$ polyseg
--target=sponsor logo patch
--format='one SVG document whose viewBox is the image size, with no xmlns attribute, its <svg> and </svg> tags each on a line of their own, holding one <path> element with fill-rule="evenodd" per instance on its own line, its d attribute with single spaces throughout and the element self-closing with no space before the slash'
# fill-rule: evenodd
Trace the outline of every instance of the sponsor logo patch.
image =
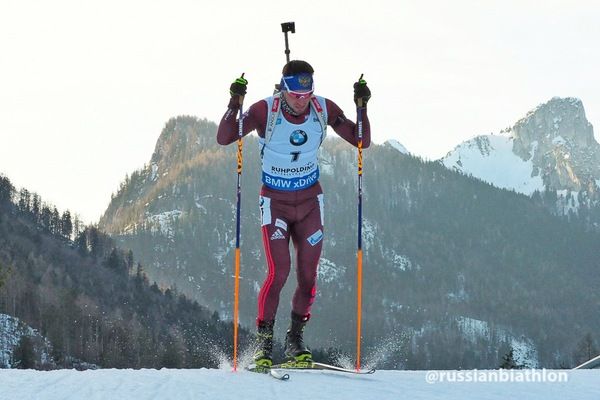
<svg viewBox="0 0 600 400">
<path fill-rule="evenodd" d="M 322 112 L 322 108 L 318 100 L 314 97 L 311 98 L 311 99 L 315 108 L 317 111 L 318 112 Z"/>
<path fill-rule="evenodd" d="M 309 237 L 307 239 L 308 242 L 313 246 L 317 245 L 323 238 L 323 233 L 321 229 L 320 229 L 317 231 Z"/>
<path fill-rule="evenodd" d="M 295 146 L 300 146 L 306 143 L 308 139 L 307 133 L 301 130 L 296 130 L 291 133 L 290 138 L 290 143 Z"/>
<path fill-rule="evenodd" d="M 285 239 L 285 237 L 279 228 L 273 234 L 270 239 L 270 240 L 274 240 Z"/>
<path fill-rule="evenodd" d="M 319 176 L 319 171 L 317 170 L 309 175 L 301 178 L 292 178 L 290 179 L 268 175 L 267 173 L 263 172 L 263 181 L 267 186 L 275 189 L 286 190 L 286 191 L 299 190 L 313 185 L 318 180 Z"/>
<path fill-rule="evenodd" d="M 286 231 L 287 231 L 287 224 L 286 222 L 282 220 L 277 218 L 275 222 L 275 225 L 280 228 Z"/>
</svg>

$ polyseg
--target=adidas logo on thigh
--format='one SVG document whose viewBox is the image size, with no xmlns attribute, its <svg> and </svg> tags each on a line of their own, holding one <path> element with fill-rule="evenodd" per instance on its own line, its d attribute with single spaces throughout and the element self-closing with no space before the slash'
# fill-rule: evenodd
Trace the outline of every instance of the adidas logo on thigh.
<svg viewBox="0 0 600 400">
<path fill-rule="evenodd" d="M 270 239 L 271 240 L 285 239 L 285 237 L 279 228 L 273 234 Z"/>
</svg>

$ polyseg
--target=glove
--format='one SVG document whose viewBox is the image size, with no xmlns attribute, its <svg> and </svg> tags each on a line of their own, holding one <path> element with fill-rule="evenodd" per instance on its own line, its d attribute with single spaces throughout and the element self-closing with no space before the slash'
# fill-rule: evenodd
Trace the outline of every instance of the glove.
<svg viewBox="0 0 600 400">
<path fill-rule="evenodd" d="M 244 74 L 242 74 L 242 76 L 238 78 L 231 84 L 230 89 L 230 95 L 233 97 L 237 96 L 241 98 L 243 98 L 247 92 L 247 87 L 248 81 L 244 78 Z"/>
<path fill-rule="evenodd" d="M 371 92 L 367 85 L 366 81 L 362 79 L 362 74 L 358 81 L 354 83 L 354 101 L 357 106 L 361 107 L 365 107 L 367 103 L 371 97 Z"/>
</svg>

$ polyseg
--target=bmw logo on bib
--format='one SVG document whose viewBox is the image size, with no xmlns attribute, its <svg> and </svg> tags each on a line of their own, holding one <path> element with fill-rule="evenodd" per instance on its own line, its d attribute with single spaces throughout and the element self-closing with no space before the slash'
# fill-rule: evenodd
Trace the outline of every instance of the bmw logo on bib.
<svg viewBox="0 0 600 400">
<path fill-rule="evenodd" d="M 296 130 L 291 133 L 290 138 L 290 143 L 295 146 L 300 146 L 306 143 L 308 138 L 306 133 L 304 131 L 300 130 Z"/>
</svg>

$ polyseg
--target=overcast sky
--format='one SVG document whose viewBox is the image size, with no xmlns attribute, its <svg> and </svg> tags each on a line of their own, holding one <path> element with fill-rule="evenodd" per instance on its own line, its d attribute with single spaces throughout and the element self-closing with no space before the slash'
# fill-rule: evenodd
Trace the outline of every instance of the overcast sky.
<svg viewBox="0 0 600 400">
<path fill-rule="evenodd" d="M 368 108 L 375 143 L 396 139 L 414 153 L 435 160 L 464 140 L 510 126 L 531 109 L 554 96 L 581 98 L 591 124 L 600 127 L 600 1 L 415 1 L 287 1 L 87 1 L 54 1 L 0 0 L 0 171 L 20 187 L 25 186 L 59 207 L 80 214 L 86 222 L 97 222 L 123 178 L 149 161 L 161 129 L 169 118 L 179 115 L 194 115 L 218 122 L 226 108 L 229 83 L 244 71 L 249 82 L 247 105 L 271 94 L 285 60 L 281 22 L 296 21 L 296 33 L 290 36 L 291 57 L 308 60 L 315 69 L 316 93 L 332 99 L 353 118 L 352 84 L 363 72 L 374 94 Z M 230 174 L 235 185 L 234 159 Z"/>
</svg>

